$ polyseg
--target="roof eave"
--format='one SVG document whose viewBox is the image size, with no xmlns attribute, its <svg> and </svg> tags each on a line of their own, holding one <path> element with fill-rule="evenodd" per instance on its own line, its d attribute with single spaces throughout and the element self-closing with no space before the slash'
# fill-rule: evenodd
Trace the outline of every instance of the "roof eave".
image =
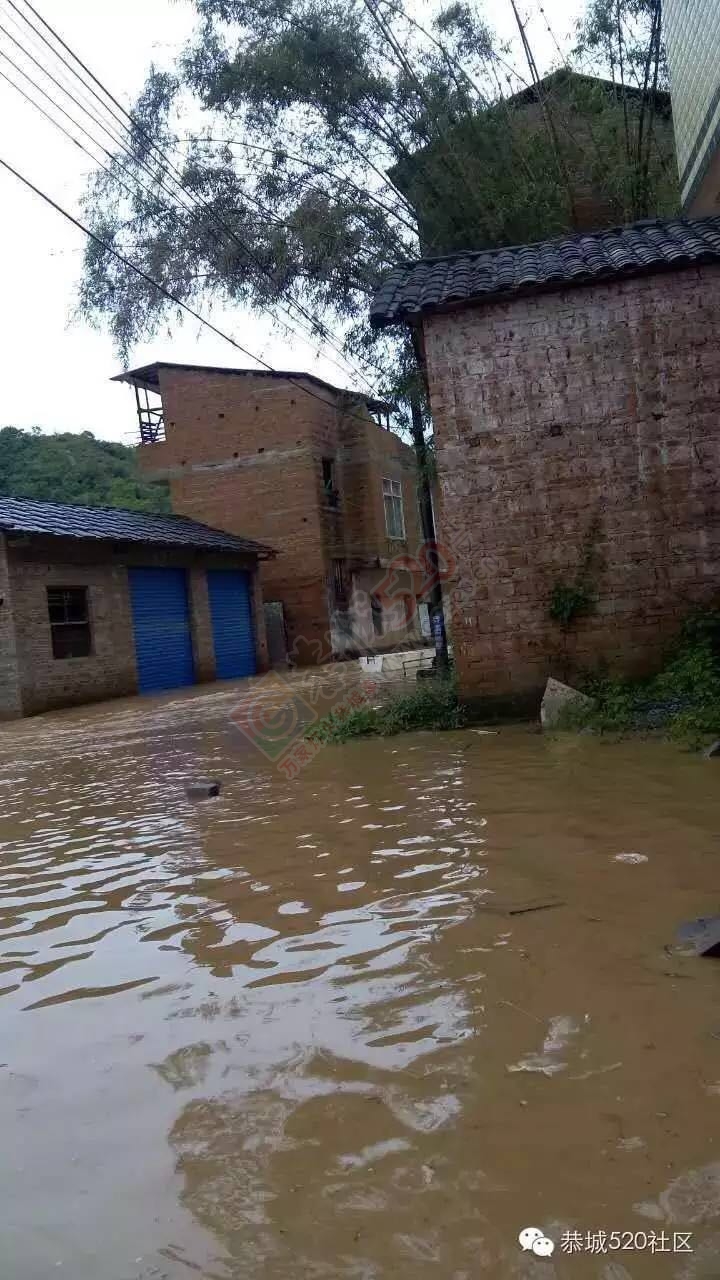
<svg viewBox="0 0 720 1280">
<path fill-rule="evenodd" d="M 126 370 L 112 377 L 110 381 L 122 383 L 153 392 L 160 392 L 160 371 L 164 369 L 236 376 L 249 376 L 272 377 L 280 380 L 285 379 L 292 383 L 299 383 L 305 380 L 328 391 L 340 400 L 363 404 L 371 411 L 389 413 L 396 409 L 394 404 L 353 389 L 338 387 L 315 374 L 305 371 L 266 369 L 242 369 L 229 367 L 196 365 L 178 362 L 157 361 L 133 370 Z"/>
<path fill-rule="evenodd" d="M 147 366 L 137 370 L 127 370 L 117 375 L 115 375 L 109 380 L 114 382 L 123 383 L 142 389 L 155 392 L 159 390 L 159 379 L 158 370 L 159 366 L 157 364 Z M 151 370 L 155 370 L 155 375 L 154 379 L 144 378 L 138 376 Z"/>
<path fill-rule="evenodd" d="M 266 544 L 249 542 L 247 546 L 215 545 L 199 542 L 180 542 L 176 540 L 123 538 L 122 536 L 85 534 L 68 530 L 56 531 L 33 528 L 24 528 L 8 522 L 0 522 L 0 535 L 24 538 L 43 538 L 74 541 L 95 544 L 109 544 L 130 548 L 150 546 L 165 550 L 186 551 L 195 551 L 221 554 L 254 556 L 259 560 L 269 560 L 277 557 L 278 551 Z"/>
<path fill-rule="evenodd" d="M 424 320 L 437 315 L 446 315 L 465 310 L 479 308 L 497 303 L 511 303 L 517 299 L 612 283 L 654 275 L 670 274 L 681 270 L 708 265 L 718 265 L 718 259 L 711 254 L 647 264 L 636 264 L 623 269 L 565 278 L 558 278 L 508 289 L 503 289 L 422 307 L 411 310 L 402 307 L 392 316 L 379 312 L 370 315 L 371 328 L 378 330 L 400 325 L 422 325 Z"/>
</svg>

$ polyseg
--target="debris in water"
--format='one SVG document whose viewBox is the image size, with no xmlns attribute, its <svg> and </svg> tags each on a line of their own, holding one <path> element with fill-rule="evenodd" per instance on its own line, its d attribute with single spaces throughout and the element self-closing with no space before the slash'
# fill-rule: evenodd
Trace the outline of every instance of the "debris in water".
<svg viewBox="0 0 720 1280">
<path fill-rule="evenodd" d="M 514 903 L 496 903 L 482 902 L 483 911 L 504 915 L 514 916 L 566 905 L 565 901 L 556 897 L 546 899 L 531 899 L 524 902 Z"/>
<path fill-rule="evenodd" d="M 509 1064 L 507 1068 L 509 1073 L 526 1072 L 538 1073 L 549 1077 L 564 1070 L 567 1064 L 563 1062 L 549 1062 L 542 1054 L 531 1054 L 526 1056 L 517 1063 Z"/>
<path fill-rule="evenodd" d="M 663 1221 L 665 1215 L 661 1207 L 657 1204 L 651 1201 L 636 1202 L 632 1207 L 634 1212 L 644 1217 L 657 1221 Z"/>
<path fill-rule="evenodd" d="M 614 856 L 613 860 L 619 862 L 630 864 L 637 864 L 644 863 L 648 861 L 647 855 L 635 852 L 621 852 Z"/>
<path fill-rule="evenodd" d="M 551 899 L 551 900 L 532 902 L 526 904 L 508 908 L 508 914 L 512 916 L 543 910 L 565 905 L 564 901 L 560 899 Z"/>
<path fill-rule="evenodd" d="M 551 1076 L 565 1069 L 568 1063 L 564 1061 L 557 1061 L 553 1056 L 563 1051 L 567 1046 L 570 1038 L 578 1034 L 581 1028 L 577 1021 L 565 1014 L 551 1018 L 548 1025 L 548 1031 L 543 1043 L 542 1052 L 527 1054 L 517 1063 L 508 1065 L 507 1070 L 512 1073 L 521 1072 L 533 1072 Z M 585 1016 L 585 1025 L 590 1020 Z"/>
<path fill-rule="evenodd" d="M 720 1163 L 714 1162 L 702 1167 L 690 1170 L 677 1177 L 658 1197 L 659 1206 L 664 1212 L 666 1220 L 671 1223 L 681 1223 L 683 1226 L 705 1222 L 716 1218 L 720 1212 Z"/>
<path fill-rule="evenodd" d="M 586 1071 L 586 1072 L 568 1077 L 569 1079 L 577 1081 L 583 1081 L 593 1076 L 607 1073 L 621 1068 L 623 1064 L 619 1061 L 617 1062 Z"/>
<path fill-rule="evenodd" d="M 220 782 L 213 780 L 196 780 L 186 784 L 185 788 L 188 799 L 197 800 L 219 797 L 221 786 Z"/>
<path fill-rule="evenodd" d="M 720 739 L 716 739 L 711 745 L 707 747 L 703 754 L 706 759 L 715 758 L 720 757 Z"/>
<path fill-rule="evenodd" d="M 678 928 L 676 935 L 678 942 L 690 945 L 697 956 L 720 956 L 720 916 L 712 916 L 695 920 L 685 923 Z"/>
</svg>

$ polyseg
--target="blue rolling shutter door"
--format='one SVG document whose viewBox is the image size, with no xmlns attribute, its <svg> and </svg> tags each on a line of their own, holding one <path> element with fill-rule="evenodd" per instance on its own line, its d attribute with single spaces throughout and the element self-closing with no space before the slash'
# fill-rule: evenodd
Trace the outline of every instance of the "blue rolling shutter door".
<svg viewBox="0 0 720 1280">
<path fill-rule="evenodd" d="M 129 575 L 137 663 L 140 692 L 146 693 L 192 685 L 195 678 L 186 573 L 184 569 L 166 568 L 130 568 Z"/>
<path fill-rule="evenodd" d="M 253 675 L 256 670 L 255 642 L 252 619 L 250 574 L 241 571 L 221 570 L 208 570 L 207 576 L 216 663 L 216 678 L 224 679 Z"/>
</svg>

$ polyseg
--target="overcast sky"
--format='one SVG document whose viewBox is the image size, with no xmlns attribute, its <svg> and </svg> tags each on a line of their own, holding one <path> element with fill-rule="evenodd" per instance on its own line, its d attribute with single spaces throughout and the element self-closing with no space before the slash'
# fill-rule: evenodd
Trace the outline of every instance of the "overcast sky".
<svg viewBox="0 0 720 1280">
<path fill-rule="evenodd" d="M 129 388 L 108 381 L 120 369 L 109 336 L 71 318 L 85 237 L 5 171 L 0 169 L 0 206 L 2 210 L 0 342 L 4 375 L 0 384 L 0 425 L 40 426 L 45 430 L 93 431 L 97 436 L 131 442 L 135 427 L 133 397 Z M 195 15 L 188 0 L 33 0 L 38 9 L 122 103 L 130 107 L 151 61 L 167 65 L 192 30 Z M 91 162 L 0 79 L 0 116 L 4 123 L 0 155 L 76 215 Z M 306 343 L 281 337 L 262 316 L 239 311 L 212 316 L 221 326 L 276 367 L 311 370 L 335 382 L 342 382 L 342 374 Z M 233 365 L 247 363 L 226 343 L 190 320 L 185 326 L 135 349 L 133 365 L 157 359 Z M 541 73 L 558 55 L 540 14 L 538 0 L 521 0 L 521 12 L 530 19 L 535 53 Z M 563 47 L 579 0 L 544 0 L 545 12 Z M 503 33 L 513 33 L 509 0 L 495 0 L 488 10 Z M 13 15 L 0 0 L 0 20 L 10 31 Z M 0 58 L 0 70 L 20 77 Z M 0 48 L 13 52 L 7 39 L 0 37 Z"/>
</svg>

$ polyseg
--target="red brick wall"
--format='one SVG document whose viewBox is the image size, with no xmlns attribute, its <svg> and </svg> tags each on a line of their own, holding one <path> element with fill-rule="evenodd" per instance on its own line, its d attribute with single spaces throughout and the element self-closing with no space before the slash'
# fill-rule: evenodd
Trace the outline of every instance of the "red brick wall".
<svg viewBox="0 0 720 1280">
<path fill-rule="evenodd" d="M 259 375 L 218 374 L 193 370 L 160 369 L 160 381 L 166 433 L 166 442 L 139 448 L 140 467 L 149 475 L 169 477 L 174 510 L 223 529 L 266 542 L 279 552 L 277 559 L 261 565 L 264 600 L 282 600 L 291 643 L 300 661 L 312 662 L 326 656 L 330 624 L 327 584 L 333 558 L 375 560 L 388 555 L 382 500 L 382 475 L 402 479 L 408 540 L 414 551 L 418 536 L 412 450 L 394 435 L 378 426 L 358 403 L 344 411 L 338 395 L 297 377 L 301 385 Z M 340 499 L 337 511 L 327 506 L 322 489 L 322 457 L 333 457 Z"/>
<path fill-rule="evenodd" d="M 581 670 L 605 664 L 614 672 L 650 672 L 690 608 L 720 596 L 720 344 L 720 266 L 704 267 L 546 294 L 430 318 L 425 327 L 427 360 L 438 447 L 443 532 L 459 561 L 452 596 L 453 635 L 462 691 L 469 698 L 532 706 L 550 674 L 572 680 Z M 590 580 L 597 608 L 565 631 L 549 617 L 549 600 L 555 584 L 574 581 L 586 550 L 591 550 Z"/>
</svg>

